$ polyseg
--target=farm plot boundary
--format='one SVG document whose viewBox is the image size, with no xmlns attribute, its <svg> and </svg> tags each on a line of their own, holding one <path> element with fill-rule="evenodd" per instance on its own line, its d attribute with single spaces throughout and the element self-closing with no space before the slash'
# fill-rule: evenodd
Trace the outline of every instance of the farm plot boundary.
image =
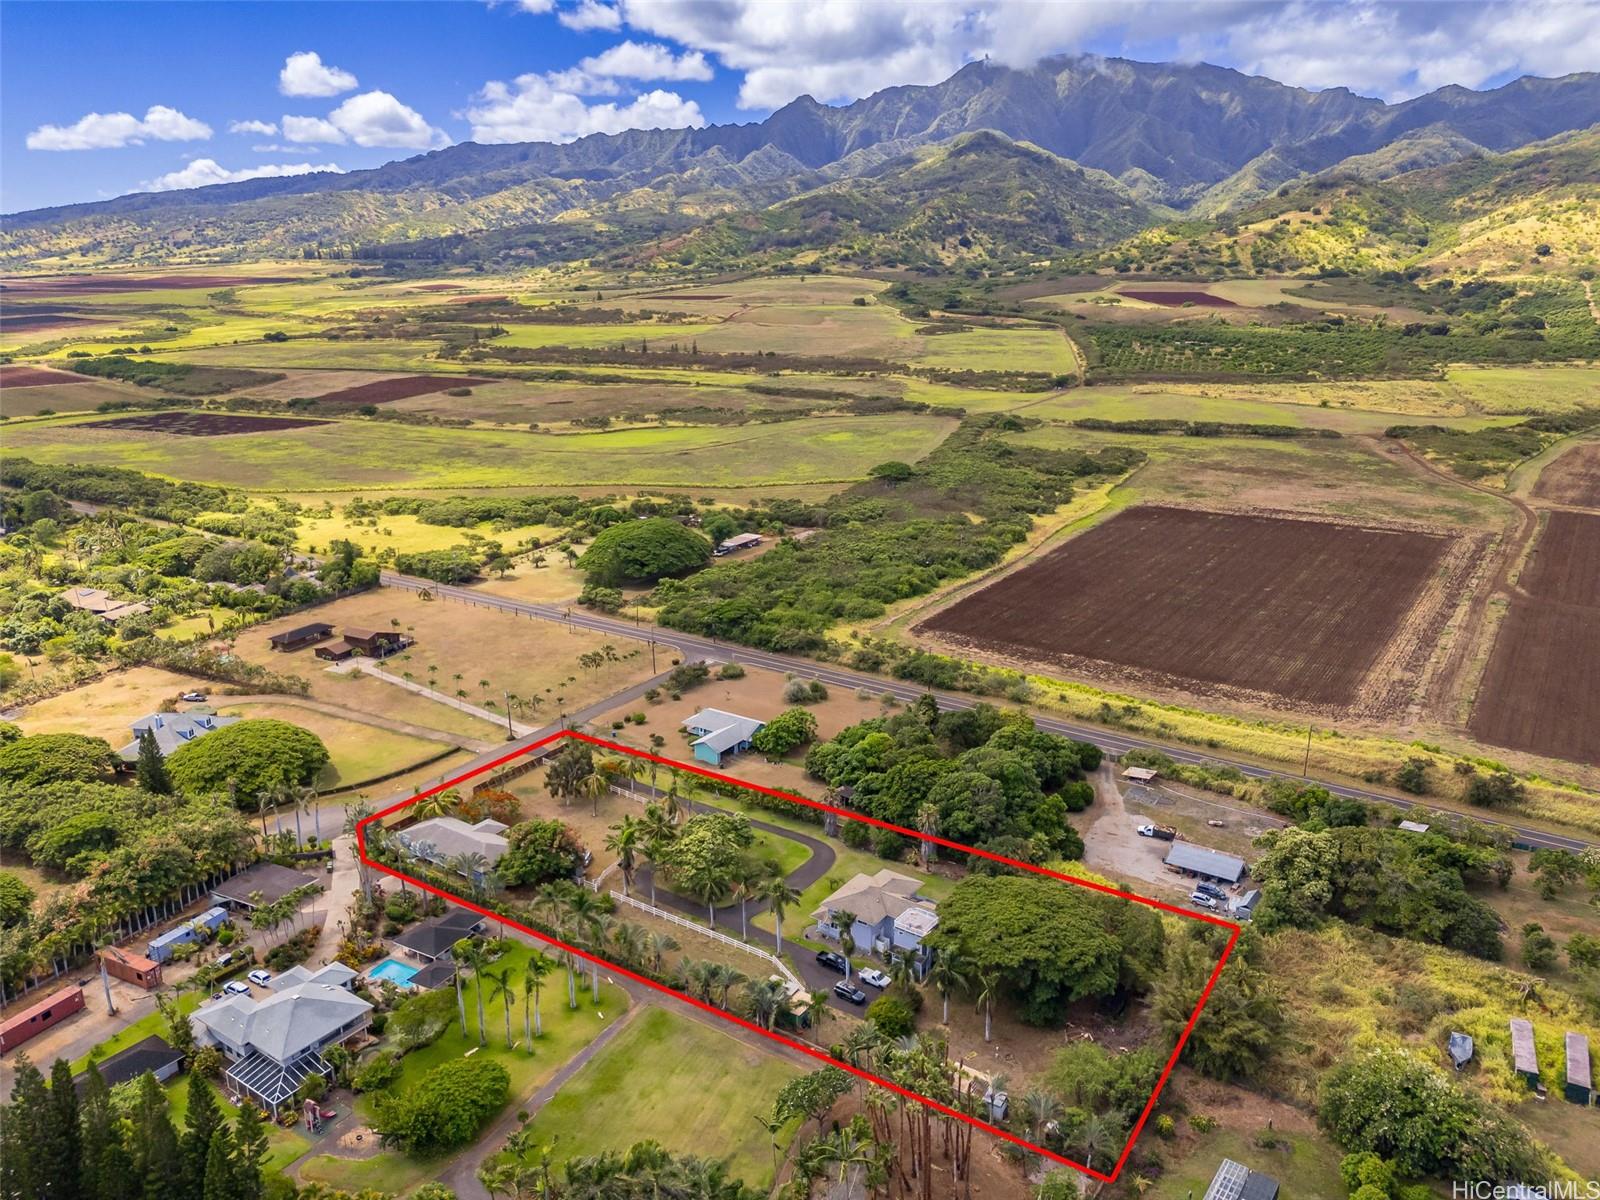
<svg viewBox="0 0 1600 1200">
<path fill-rule="evenodd" d="M 1115 1182 L 1150 1116 L 1242 932 L 1237 924 L 1111 887 L 1049 870 L 937 836 L 923 834 L 852 811 L 625 746 L 576 731 L 564 730 L 549 735 L 390 806 L 360 821 L 356 829 L 358 855 L 368 866 L 522 932 L 546 944 L 576 956 L 780 1044 L 821 1063 L 838 1068 L 867 1081 L 1102 1182 Z M 568 739 L 585 741 L 613 753 L 623 754 L 795 803 L 915 839 L 925 840 L 962 853 L 980 856 L 994 862 L 1228 930 L 1230 935 L 1185 1025 L 1109 1174 L 1061 1155 L 981 1119 L 834 1058 L 817 1047 L 777 1033 L 549 935 L 371 858 L 366 849 L 366 827 L 401 812 L 423 799 L 503 767 Z"/>
<path fill-rule="evenodd" d="M 1401 522 L 1349 521 L 1319 515 L 1254 509 L 1185 509 L 1145 503 L 1125 510 L 926 616 L 913 628 L 916 635 L 984 658 L 1036 672 L 1045 664 L 1104 684 L 1333 717 L 1385 717 L 1408 707 L 1431 667 L 1438 632 L 1466 596 L 1484 538 Z"/>
</svg>

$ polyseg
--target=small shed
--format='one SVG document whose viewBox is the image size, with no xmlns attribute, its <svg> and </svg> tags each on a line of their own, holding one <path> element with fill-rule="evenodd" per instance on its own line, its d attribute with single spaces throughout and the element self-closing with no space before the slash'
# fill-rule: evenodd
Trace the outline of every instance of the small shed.
<svg viewBox="0 0 1600 1200">
<path fill-rule="evenodd" d="M 1418 833 L 1420 834 L 1429 832 L 1431 825 L 1408 820 L 1403 820 L 1398 823 L 1398 829 L 1409 832 Z"/>
<path fill-rule="evenodd" d="M 1138 783 L 1147 784 L 1155 780 L 1159 774 L 1157 770 L 1145 767 L 1132 766 L 1124 769 L 1122 773 L 1122 778 Z"/>
<path fill-rule="evenodd" d="M 313 652 L 316 657 L 324 660 L 337 662 L 346 660 L 357 653 L 357 647 L 345 638 L 341 638 L 317 646 Z"/>
<path fill-rule="evenodd" d="M 1245 874 L 1246 864 L 1241 858 L 1183 842 L 1174 842 L 1164 861 L 1167 866 L 1188 874 L 1230 884 L 1236 884 Z"/>
<path fill-rule="evenodd" d="M 113 947 L 105 947 L 100 952 L 100 957 L 108 974 L 148 990 L 159 988 L 163 982 L 161 964 L 143 956 Z"/>
<path fill-rule="evenodd" d="M 324 622 L 314 622 L 270 636 L 268 640 L 271 649 L 284 652 L 291 652 L 327 639 L 333 632 L 333 626 Z"/>
<path fill-rule="evenodd" d="M 95 1066 L 108 1088 L 142 1077 L 145 1073 L 152 1073 L 158 1082 L 165 1082 L 177 1074 L 183 1063 L 183 1055 L 159 1035 L 152 1035 L 129 1047 L 98 1062 Z M 74 1077 L 75 1090 L 82 1096 L 89 1075 L 86 1071 Z"/>
<path fill-rule="evenodd" d="M 1512 1019 L 1509 1023 L 1514 1071 L 1523 1077 L 1528 1086 L 1535 1089 L 1540 1088 L 1540 1076 L 1533 1027 L 1530 1021 L 1525 1019 Z"/>
<path fill-rule="evenodd" d="M 1566 1100 L 1583 1105 L 1591 1104 L 1594 1097 L 1589 1046 L 1587 1036 L 1580 1032 L 1568 1031 L 1565 1035 L 1566 1065 L 1566 1079 L 1564 1093 Z"/>
</svg>

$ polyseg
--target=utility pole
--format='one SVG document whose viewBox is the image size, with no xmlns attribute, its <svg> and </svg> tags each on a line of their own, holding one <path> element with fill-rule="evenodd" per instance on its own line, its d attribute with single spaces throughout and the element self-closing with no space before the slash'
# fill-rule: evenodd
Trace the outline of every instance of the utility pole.
<svg viewBox="0 0 1600 1200">
<path fill-rule="evenodd" d="M 1308 778 L 1309 762 L 1309 757 L 1311 749 L 1312 734 L 1315 726 L 1308 725 L 1307 741 L 1306 746 L 1305 757 L 1303 765 L 1303 778 Z"/>
<path fill-rule="evenodd" d="M 505 705 L 507 730 L 506 741 L 514 740 L 515 736 L 512 721 L 509 692 L 508 690 L 502 693 Z"/>
<path fill-rule="evenodd" d="M 649 641 L 649 646 L 651 655 L 652 667 L 652 675 L 657 674 L 656 657 L 656 644 L 652 637 Z"/>
</svg>

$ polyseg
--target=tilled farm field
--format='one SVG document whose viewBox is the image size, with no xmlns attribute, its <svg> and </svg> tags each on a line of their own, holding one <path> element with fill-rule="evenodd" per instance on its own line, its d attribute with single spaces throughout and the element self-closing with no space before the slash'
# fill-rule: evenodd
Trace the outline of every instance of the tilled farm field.
<svg viewBox="0 0 1600 1200">
<path fill-rule="evenodd" d="M 1600 516 L 1552 510 L 1532 556 L 1518 582 L 1523 596 L 1514 599 L 1503 621 L 1469 722 L 1472 732 L 1487 743 L 1592 765 L 1600 765 Z"/>
<path fill-rule="evenodd" d="M 352 407 L 390 402 L 457 388 L 468 388 L 495 382 L 488 379 L 464 376 L 437 376 L 415 375 L 371 382 L 326 393 L 317 398 L 322 405 L 346 405 Z"/>
<path fill-rule="evenodd" d="M 1535 497 L 1560 504 L 1600 509 L 1600 444 L 1580 444 L 1563 454 L 1543 470 L 1532 492 Z"/>
<path fill-rule="evenodd" d="M 122 432 L 135 431 L 194 437 L 208 437 L 235 434 L 278 432 L 330 423 L 324 420 L 231 414 L 169 411 L 139 416 L 82 422 L 74 429 L 98 429 Z"/>
<path fill-rule="evenodd" d="M 1271 514 L 1194 511 L 1151 505 L 1133 508 L 1059 547 L 1038 562 L 1004 577 L 924 620 L 916 631 L 1019 665 L 1064 667 L 1073 673 L 1281 707 L 1386 715 L 1408 704 L 1428 658 L 1433 634 L 1452 608 L 1469 572 L 1473 541 L 1425 529 L 1357 525 Z"/>
</svg>

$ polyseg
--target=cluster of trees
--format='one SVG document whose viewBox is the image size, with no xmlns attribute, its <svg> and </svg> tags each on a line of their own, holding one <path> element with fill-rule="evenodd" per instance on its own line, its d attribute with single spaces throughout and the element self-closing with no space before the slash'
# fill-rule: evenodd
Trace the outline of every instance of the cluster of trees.
<svg viewBox="0 0 1600 1200">
<path fill-rule="evenodd" d="M 19 1058 L 10 1102 L 0 1109 L 0 1194 L 25 1200 L 46 1197 L 62 1200 L 261 1200 L 268 1193 L 262 1167 L 269 1145 L 264 1115 L 247 1101 L 230 1125 L 222 1111 L 213 1087 L 199 1071 L 190 1075 L 181 1132 L 172 1121 L 167 1096 L 151 1073 L 112 1092 L 91 1063 L 81 1098 L 66 1060 L 56 1059 L 48 1083 L 26 1056 Z"/>
<path fill-rule="evenodd" d="M 1386 828 L 1341 826 L 1322 829 L 1292 828 L 1268 832 L 1259 841 L 1265 852 L 1252 868 L 1263 892 L 1254 923 L 1264 931 L 1285 926 L 1311 928 L 1332 917 L 1496 960 L 1502 952 L 1499 920 L 1490 907 L 1467 891 L 1467 881 L 1493 880 L 1503 887 L 1511 877 L 1512 861 L 1496 846 L 1464 844 L 1433 833 L 1417 834 Z"/>
<path fill-rule="evenodd" d="M 184 524 L 202 513 L 243 512 L 249 505 L 244 493 L 204 484 L 173 481 L 124 468 L 76 464 L 40 464 L 26 458 L 8 455 L 0 466 L 0 483 L 24 495 L 41 492 L 68 499 L 102 505 Z"/>
<path fill-rule="evenodd" d="M 577 562 L 578 567 L 585 571 L 591 583 L 612 587 L 626 583 L 653 584 L 664 578 L 686 575 L 710 562 L 713 547 L 706 537 L 670 517 L 648 517 L 611 525 L 599 533 Z"/>
<path fill-rule="evenodd" d="M 1028 533 L 1035 515 L 1050 512 L 1071 498 L 1073 481 L 1088 476 L 1123 473 L 1143 459 L 1140 452 L 1108 449 L 1094 455 L 1016 445 L 1005 437 L 1028 426 L 1010 414 L 973 417 L 916 466 L 912 480 L 889 487 L 876 480 L 853 487 L 806 516 L 824 531 L 804 541 L 783 541 L 759 558 L 719 564 L 683 580 L 664 580 L 652 595 L 662 625 L 781 651 L 817 651 L 827 647 L 826 631 L 842 620 L 873 620 L 894 602 L 930 592 L 944 582 L 991 566 Z"/>
<path fill-rule="evenodd" d="M 880 820 L 1031 863 L 1082 856 L 1082 842 L 1066 816 L 1091 804 L 1094 791 L 1083 775 L 1099 767 L 1100 748 L 1037 730 L 1025 712 L 1004 712 L 987 703 L 941 713 L 932 696 L 924 696 L 902 713 L 854 724 L 829 741 L 814 745 L 806 757 L 806 771 L 835 789 L 850 788 L 849 804 Z M 898 859 L 909 846 L 905 836 L 851 822 L 844 836 L 870 839 L 878 853 Z M 921 841 L 919 851 L 926 858 L 934 852 L 933 842 Z M 989 869 L 987 860 L 973 859 L 975 869 Z"/>
<path fill-rule="evenodd" d="M 458 1059 L 439 1064 L 428 1071 L 414 1085 L 401 1092 L 381 1092 L 375 1098 L 373 1127 L 386 1145 L 396 1145 L 410 1152 L 435 1153 L 458 1148 L 473 1141 L 486 1122 L 503 1107 L 509 1095 L 510 1077 L 505 1067 L 493 1059 Z"/>
<path fill-rule="evenodd" d="M 507 833 L 508 848 L 495 865 L 496 872 L 506 886 L 540 886 L 563 879 L 571 879 L 582 870 L 585 850 L 571 829 L 560 820 L 529 820 L 513 826 Z"/>
<path fill-rule="evenodd" d="M 599 1155 L 570 1157 L 559 1169 L 553 1168 L 530 1129 L 523 1126 L 507 1137 L 502 1152 L 478 1172 L 479 1180 L 491 1195 L 503 1195 L 516 1200 L 665 1200 L 760 1200 L 761 1194 L 730 1175 L 727 1160 L 672 1154 L 653 1141 L 638 1142 L 624 1152 L 608 1151 Z"/>
</svg>

